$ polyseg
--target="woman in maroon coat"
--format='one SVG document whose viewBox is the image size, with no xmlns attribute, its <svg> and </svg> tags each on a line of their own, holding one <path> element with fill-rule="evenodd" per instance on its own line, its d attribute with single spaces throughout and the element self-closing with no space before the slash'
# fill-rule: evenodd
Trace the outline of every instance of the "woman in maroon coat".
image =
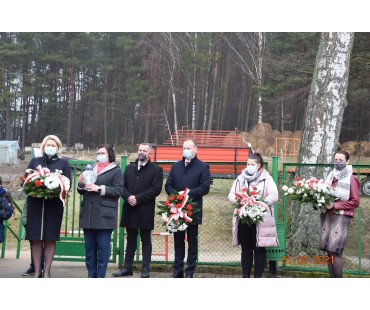
<svg viewBox="0 0 370 310">
<path fill-rule="evenodd" d="M 328 253 L 328 267 L 331 278 L 342 278 L 343 266 L 342 255 L 347 236 L 348 227 L 357 207 L 358 207 L 360 198 L 359 195 L 360 184 L 357 178 L 352 173 L 352 167 L 349 163 L 349 154 L 345 151 L 336 151 L 334 159 L 334 168 L 325 181 L 334 188 L 336 198 L 333 203 L 326 205 L 321 216 L 321 226 L 320 249 Z"/>
</svg>

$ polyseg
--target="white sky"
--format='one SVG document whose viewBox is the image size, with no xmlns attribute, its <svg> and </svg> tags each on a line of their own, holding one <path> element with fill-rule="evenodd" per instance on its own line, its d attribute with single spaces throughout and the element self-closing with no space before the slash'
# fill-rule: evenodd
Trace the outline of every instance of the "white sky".
<svg viewBox="0 0 370 310">
<path fill-rule="evenodd" d="M 342 0 L 231 0 L 224 1 L 216 0 L 116 0 L 95 1 L 73 0 L 54 1 L 50 0 L 20 1 L 5 1 L 1 6 L 1 12 L 0 27 L 1 31 L 103 31 L 142 32 L 181 31 L 215 32 L 256 31 L 280 31 L 284 32 L 307 31 L 368 31 L 370 27 L 368 20 L 368 12 L 360 1 L 351 2 Z"/>
</svg>

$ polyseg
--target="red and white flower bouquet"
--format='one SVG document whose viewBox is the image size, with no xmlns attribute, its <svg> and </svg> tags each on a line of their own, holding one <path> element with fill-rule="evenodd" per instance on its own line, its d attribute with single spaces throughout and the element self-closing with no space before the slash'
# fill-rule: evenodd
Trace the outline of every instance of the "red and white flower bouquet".
<svg viewBox="0 0 370 310">
<path fill-rule="evenodd" d="M 193 215 L 199 211 L 196 207 L 196 203 L 191 200 L 188 195 L 189 191 L 190 190 L 186 188 L 184 191 L 176 192 L 170 195 L 166 201 L 160 201 L 158 207 L 160 210 L 157 214 L 162 216 L 162 218 L 166 227 L 167 231 L 171 232 L 182 231 L 186 230 L 188 226 L 193 220 Z"/>
<path fill-rule="evenodd" d="M 241 222 L 250 225 L 255 224 L 257 225 L 259 221 L 264 221 L 263 215 L 269 210 L 268 206 L 264 203 L 262 197 L 258 193 L 257 188 L 253 188 L 249 193 L 247 188 L 243 188 L 240 192 L 236 193 L 236 200 L 238 209 L 235 215 Z"/>
<path fill-rule="evenodd" d="M 288 186 L 284 185 L 282 188 L 285 196 L 292 200 L 297 201 L 301 203 L 311 203 L 314 209 L 316 210 L 320 207 L 326 204 L 329 204 L 335 200 L 335 193 L 333 188 L 329 185 L 322 179 L 311 178 L 309 179 L 300 179 L 298 176 L 292 184 Z"/>
<path fill-rule="evenodd" d="M 70 180 L 62 174 L 62 170 L 57 170 L 54 172 L 52 172 L 47 168 L 39 166 L 36 167 L 36 170 L 28 169 L 24 172 L 28 175 L 22 178 L 23 184 L 23 191 L 29 196 L 36 198 L 43 198 L 48 199 L 58 197 L 62 200 L 64 207 L 65 203 L 65 198 L 70 188 Z"/>
</svg>

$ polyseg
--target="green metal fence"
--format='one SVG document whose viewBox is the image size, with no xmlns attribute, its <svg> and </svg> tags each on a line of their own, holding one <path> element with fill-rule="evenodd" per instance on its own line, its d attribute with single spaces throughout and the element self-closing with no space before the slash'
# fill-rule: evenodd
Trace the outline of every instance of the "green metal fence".
<svg viewBox="0 0 370 310">
<path fill-rule="evenodd" d="M 370 241 L 369 237 L 370 233 L 369 227 L 370 211 L 370 199 L 364 195 L 360 197 L 360 204 L 355 215 L 351 221 L 349 229 L 346 243 L 342 257 L 344 264 L 344 273 L 358 275 L 370 275 L 370 262 L 368 253 L 370 253 Z M 327 272 L 327 253 L 322 251 L 313 257 L 306 255 L 299 255 L 296 257 L 290 254 L 289 248 L 287 248 L 287 253 L 280 263 L 284 270 L 291 270 L 313 272 Z M 282 178 L 279 183 L 281 185 L 292 181 L 296 175 L 295 172 L 298 167 L 327 168 L 332 168 L 333 164 L 310 164 L 288 163 L 283 163 L 282 168 Z M 283 222 L 287 223 L 286 226 L 286 233 L 290 234 L 290 219 L 289 219 L 291 208 L 295 206 L 283 196 L 281 205 L 282 205 Z M 368 172 L 370 165 L 351 165 L 358 176 L 356 177 L 361 181 L 367 178 Z"/>
<path fill-rule="evenodd" d="M 231 223 L 233 214 L 233 207 L 227 199 L 228 194 L 233 182 L 237 175 L 212 175 L 212 184 L 209 194 L 204 197 L 203 224 L 199 227 L 198 265 L 240 266 L 240 248 L 232 247 Z M 71 192 L 68 199 L 62 226 L 61 239 L 58 243 L 55 258 L 57 260 L 84 261 L 83 231 L 79 229 L 78 217 L 81 198 L 76 189 L 77 179 L 79 174 L 89 162 L 85 161 L 69 161 L 73 171 L 73 180 Z M 350 225 L 352 229 L 349 235 L 351 243 L 347 244 L 344 252 L 345 264 L 345 273 L 364 275 L 370 274 L 369 258 L 363 255 L 370 252 L 369 229 L 370 198 L 361 197 L 361 206 Z M 289 231 L 289 203 L 284 197 L 280 197 L 279 202 L 275 206 L 275 217 L 277 221 L 278 236 L 280 244 L 278 248 L 267 248 L 267 259 L 276 261 L 282 270 L 319 271 L 327 271 L 326 266 L 320 265 L 299 264 L 295 258 L 296 264 L 286 264 L 289 257 L 289 251 L 286 247 L 286 238 Z M 160 216 L 156 215 L 155 220 L 155 227 L 152 234 L 153 248 L 152 263 L 172 264 L 174 259 L 173 235 L 166 233 Z M 278 170 L 279 165 L 277 157 L 273 157 L 270 173 L 278 185 L 280 195 L 282 195 L 281 186 L 295 173 L 290 171 L 304 164 L 283 163 L 282 172 Z M 117 262 L 118 266 L 122 266 L 126 239 L 124 228 L 117 228 L 114 232 L 112 238 L 112 253 L 110 262 Z M 17 239 L 17 259 L 21 248 L 22 237 L 24 233 L 20 218 L 18 232 L 14 229 L 12 233 Z M 362 170 L 370 167 L 370 165 L 353 165 L 358 171 L 358 177 L 363 178 Z M 135 261 L 141 263 L 141 256 L 140 241 L 138 246 Z M 127 158 L 123 156 L 120 163 L 123 172 L 127 163 Z M 167 197 L 164 188 L 157 200 L 165 200 Z M 5 242 L 2 246 L 1 257 L 5 256 Z M 173 162 L 161 163 L 162 166 L 171 166 Z M 123 212 L 121 199 L 119 213 Z M 15 211 L 21 213 L 22 209 L 17 207 Z M 228 163 L 236 166 L 242 163 Z M 329 165 L 310 165 L 314 166 L 331 166 Z M 165 173 L 164 180 L 165 185 L 166 179 Z"/>
<path fill-rule="evenodd" d="M 209 194 L 203 197 L 203 224 L 199 226 L 198 253 L 198 264 L 203 265 L 240 266 L 240 248 L 236 248 L 232 246 L 232 236 L 231 225 L 234 206 L 228 201 L 227 197 L 233 183 L 240 171 L 236 174 L 226 175 L 212 175 L 212 182 Z M 152 261 L 155 263 L 172 264 L 174 259 L 174 249 L 173 236 L 165 231 L 162 220 L 160 216 L 155 216 L 155 226 L 152 235 L 153 248 Z M 285 223 L 278 219 L 277 223 L 280 246 L 276 248 L 267 248 L 267 259 L 279 262 L 285 254 Z M 273 158 L 272 174 L 277 180 L 278 176 L 278 165 L 277 158 Z M 158 196 L 157 201 L 165 200 L 167 196 L 164 189 L 166 178 L 168 173 L 164 173 L 164 179 L 162 193 Z M 222 162 L 216 163 L 212 163 L 212 165 L 224 165 L 245 166 L 245 163 L 226 163 Z M 141 262 L 140 247 L 140 243 L 138 243 L 136 262 Z M 159 163 L 167 171 L 166 166 L 171 166 L 174 162 L 161 162 Z M 278 204 L 275 204 L 275 218 L 278 218 L 279 208 Z M 120 251 L 120 257 L 119 262 L 122 263 L 123 259 L 123 251 Z"/>
</svg>

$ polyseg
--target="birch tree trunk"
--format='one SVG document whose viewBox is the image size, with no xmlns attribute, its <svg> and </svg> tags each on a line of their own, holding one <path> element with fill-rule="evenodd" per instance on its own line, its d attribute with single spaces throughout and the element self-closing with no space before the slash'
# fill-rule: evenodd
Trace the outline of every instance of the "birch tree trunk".
<svg viewBox="0 0 370 310">
<path fill-rule="evenodd" d="M 165 47 L 170 57 L 170 61 L 168 62 L 169 74 L 169 79 L 170 89 L 172 97 L 173 107 L 173 111 L 174 129 L 177 135 L 178 124 L 177 113 L 177 106 L 175 89 L 174 84 L 174 76 L 176 69 L 176 61 L 175 48 L 172 35 L 171 33 L 165 34 L 167 33 L 163 34 L 163 35 L 165 39 L 166 45 Z M 179 138 L 180 137 L 176 136 L 176 143 L 179 143 Z"/>
<path fill-rule="evenodd" d="M 194 66 L 193 78 L 192 93 L 192 122 L 191 126 L 192 130 L 195 130 L 196 128 L 196 84 L 197 68 L 198 67 Z M 197 42 L 197 33 L 195 33 L 194 36 L 194 40 L 193 53 L 194 59 L 196 59 L 198 51 Z"/>
<path fill-rule="evenodd" d="M 68 111 L 67 132 L 67 141 L 66 145 L 71 147 L 71 136 L 72 132 L 73 124 L 72 120 L 74 111 L 74 102 L 75 94 L 74 96 L 75 88 L 74 72 L 74 68 L 73 66 L 69 68 L 70 72 L 70 74 L 69 85 L 67 86 L 68 92 Z"/>
<path fill-rule="evenodd" d="M 212 65 L 212 61 L 210 60 L 209 62 L 207 76 L 205 80 L 206 80 L 205 90 L 204 107 L 204 114 L 203 125 L 202 129 L 204 130 L 206 129 L 207 121 L 208 102 L 208 92 L 209 82 L 211 75 L 210 76 Z M 210 59 L 211 59 L 212 47 L 212 41 L 210 37 L 208 47 L 208 54 Z"/>
<path fill-rule="evenodd" d="M 323 33 L 316 60 L 307 107 L 299 157 L 299 163 L 330 163 L 337 148 L 342 124 L 344 110 L 347 105 L 346 97 L 348 84 L 350 58 L 354 35 L 353 33 Z M 310 256 L 319 252 L 319 244 L 320 228 L 319 211 L 309 208 L 292 205 L 292 235 L 287 244 L 293 255 L 304 253 Z M 301 178 L 315 177 L 320 178 L 324 177 L 325 170 L 312 167 L 303 167 L 297 170 L 297 175 Z"/>
<path fill-rule="evenodd" d="M 262 98 L 261 91 L 263 75 L 262 76 L 263 62 L 263 57 L 265 45 L 265 34 L 261 32 L 258 32 L 258 47 L 257 66 L 256 71 L 257 75 L 258 99 L 258 124 L 262 123 L 262 111 L 263 113 L 262 106 Z"/>
<path fill-rule="evenodd" d="M 215 106 L 216 94 L 217 81 L 218 67 L 218 63 L 219 53 L 217 45 L 216 45 L 215 49 L 214 60 L 213 77 L 212 92 L 211 99 L 211 103 L 208 120 L 208 126 L 207 130 L 212 130 L 212 126 L 214 110 Z"/>
<path fill-rule="evenodd" d="M 263 75 L 262 75 L 264 55 L 266 39 L 266 33 L 262 32 L 249 34 L 247 33 L 236 33 L 236 37 L 239 41 L 244 50 L 240 50 L 240 47 L 231 42 L 225 34 L 223 37 L 233 51 L 234 51 L 241 68 L 245 74 L 247 74 L 252 80 L 255 86 L 257 87 L 258 123 L 262 123 L 263 119 L 262 118 L 263 113 L 262 104 L 261 86 L 263 85 Z"/>
</svg>

